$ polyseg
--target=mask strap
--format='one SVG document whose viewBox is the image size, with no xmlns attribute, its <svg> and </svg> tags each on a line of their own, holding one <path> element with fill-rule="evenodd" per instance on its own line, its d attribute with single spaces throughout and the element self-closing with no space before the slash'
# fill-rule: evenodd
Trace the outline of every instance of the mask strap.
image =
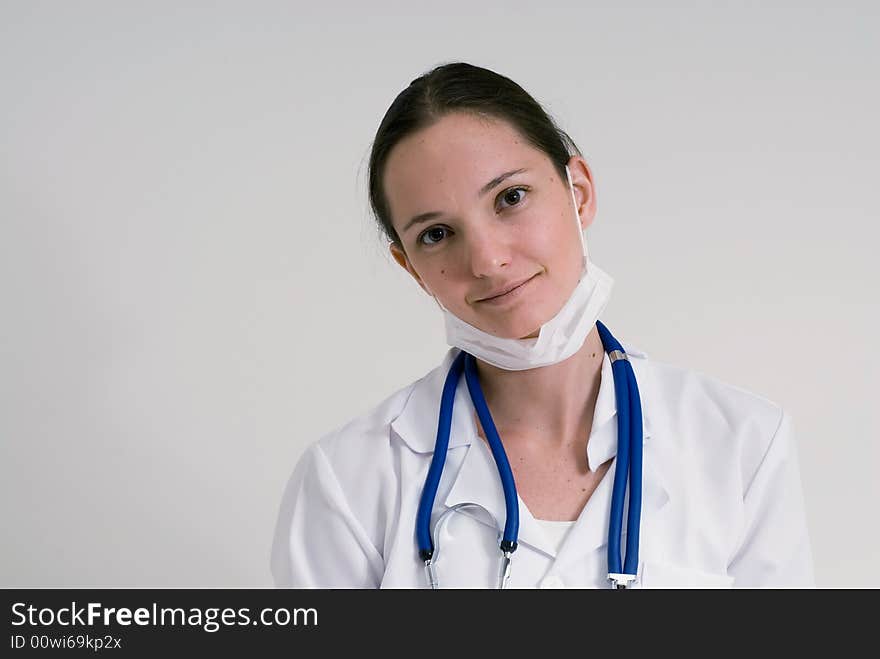
<svg viewBox="0 0 880 659">
<path fill-rule="evenodd" d="M 582 248 L 583 260 L 583 271 L 586 271 L 589 260 L 588 251 L 583 228 L 581 227 L 579 215 L 577 208 L 577 203 L 573 187 L 573 183 L 568 166 L 566 164 L 565 169 L 574 209 L 575 219 L 577 229 Z"/>
</svg>

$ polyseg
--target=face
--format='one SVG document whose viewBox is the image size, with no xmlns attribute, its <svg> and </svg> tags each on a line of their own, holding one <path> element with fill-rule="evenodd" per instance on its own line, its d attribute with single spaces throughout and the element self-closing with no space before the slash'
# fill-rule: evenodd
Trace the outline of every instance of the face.
<svg viewBox="0 0 880 659">
<path fill-rule="evenodd" d="M 393 224 L 403 245 L 390 245 L 392 256 L 422 287 L 458 318 L 488 333 L 504 338 L 536 338 L 541 325 L 558 313 L 575 288 L 582 268 L 582 249 L 575 222 L 573 202 L 566 178 L 560 178 L 547 154 L 534 148 L 507 122 L 454 112 L 394 146 L 386 163 L 384 185 Z M 574 156 L 568 161 L 582 228 L 589 226 L 595 214 L 595 198 L 590 169 L 582 158 Z M 526 282 L 505 295 L 499 295 L 522 282 Z"/>
</svg>

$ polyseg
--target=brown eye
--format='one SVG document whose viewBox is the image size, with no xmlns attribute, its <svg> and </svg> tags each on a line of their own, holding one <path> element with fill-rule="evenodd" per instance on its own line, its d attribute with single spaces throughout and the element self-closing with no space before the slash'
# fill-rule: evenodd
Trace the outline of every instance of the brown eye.
<svg viewBox="0 0 880 659">
<path fill-rule="evenodd" d="M 442 240 L 447 230 L 445 227 L 440 226 L 436 226 L 428 229 L 419 236 L 418 240 L 419 244 L 430 245 L 436 244 Z M 431 240 L 427 241 L 423 240 L 428 236 Z"/>
<path fill-rule="evenodd" d="M 499 195 L 499 199 L 503 199 L 509 206 L 519 205 L 528 189 L 529 188 L 519 187 L 510 188 Z"/>
</svg>

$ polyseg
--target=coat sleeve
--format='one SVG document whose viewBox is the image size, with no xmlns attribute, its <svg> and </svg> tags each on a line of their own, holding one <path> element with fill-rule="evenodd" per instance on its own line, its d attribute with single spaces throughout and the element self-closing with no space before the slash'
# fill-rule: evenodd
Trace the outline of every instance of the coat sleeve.
<svg viewBox="0 0 880 659">
<path fill-rule="evenodd" d="M 300 459 L 285 489 L 280 506 L 271 552 L 270 567 L 276 586 L 303 588 L 379 588 L 384 570 L 384 563 L 381 555 L 352 511 L 330 462 L 318 442 L 309 447 Z"/>
<path fill-rule="evenodd" d="M 741 543 L 728 568 L 728 572 L 735 577 L 734 587 L 808 588 L 815 587 L 813 561 L 805 510 L 801 478 L 790 416 L 783 409 L 778 426 L 754 475 L 745 490 L 744 501 L 745 521 Z"/>
</svg>

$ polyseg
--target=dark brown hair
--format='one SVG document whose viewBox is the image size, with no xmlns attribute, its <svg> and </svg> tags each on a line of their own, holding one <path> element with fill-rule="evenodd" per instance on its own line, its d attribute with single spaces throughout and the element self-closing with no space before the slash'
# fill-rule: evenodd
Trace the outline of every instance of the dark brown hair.
<svg viewBox="0 0 880 659">
<path fill-rule="evenodd" d="M 463 62 L 454 62 L 441 65 L 413 80 L 394 100 L 384 115 L 372 144 L 369 166 L 369 194 L 371 207 L 380 228 L 388 239 L 403 249 L 403 245 L 392 224 L 387 200 L 384 191 L 384 169 L 389 155 L 395 145 L 404 138 L 431 125 L 449 113 L 456 112 L 470 113 L 478 117 L 499 119 L 508 122 L 535 148 L 547 154 L 562 179 L 566 179 L 565 168 L 572 154 L 582 155 L 578 147 L 567 133 L 561 129 L 536 100 L 514 81 L 493 71 Z"/>
</svg>

